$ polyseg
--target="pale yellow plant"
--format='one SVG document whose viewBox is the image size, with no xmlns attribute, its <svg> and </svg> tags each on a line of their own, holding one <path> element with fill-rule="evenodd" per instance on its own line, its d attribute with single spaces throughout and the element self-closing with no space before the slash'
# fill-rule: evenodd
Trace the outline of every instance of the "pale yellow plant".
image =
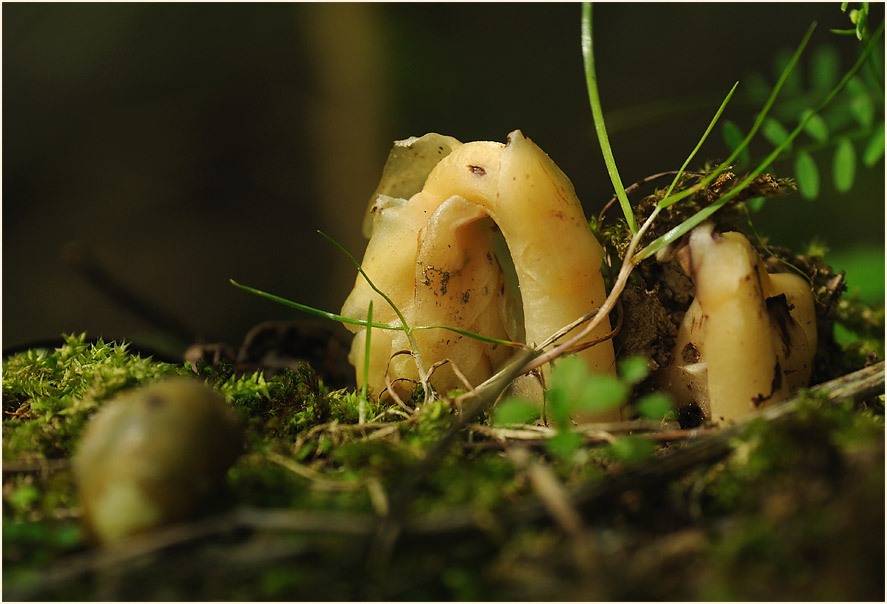
<svg viewBox="0 0 887 604">
<path fill-rule="evenodd" d="M 445 324 L 538 348 L 553 334 L 603 303 L 606 294 L 600 269 L 603 250 L 592 233 L 571 182 L 553 161 L 518 130 L 509 135 L 507 144 L 484 142 L 458 144 L 451 138 L 433 134 L 396 144 L 369 212 L 373 221 L 370 241 L 361 265 L 368 278 L 400 308 L 408 325 Z M 501 345 L 442 330 L 426 330 L 412 333 L 418 348 L 412 359 L 395 353 L 411 348 L 408 331 L 374 330 L 367 381 L 376 395 L 384 389 L 386 371 L 393 380 L 423 381 L 424 363 L 432 365 L 446 359 L 454 367 L 440 366 L 428 380 L 439 391 L 465 386 L 456 367 L 472 387 L 484 381 L 506 362 L 512 351 Z M 400 318 L 360 274 L 340 313 L 348 318 L 364 319 L 370 299 L 376 303 L 375 321 L 400 327 Z M 573 344 L 599 343 L 577 353 L 594 371 L 614 371 L 613 345 L 604 338 L 611 328 L 601 321 Z M 345 325 L 355 332 L 350 358 L 355 367 L 363 367 L 365 326 Z M 525 395 L 542 400 L 538 380 L 526 379 L 520 387 Z M 428 171 L 420 190 L 416 188 L 435 153 L 442 158 Z M 364 375 L 357 371 L 359 385 Z"/>
</svg>

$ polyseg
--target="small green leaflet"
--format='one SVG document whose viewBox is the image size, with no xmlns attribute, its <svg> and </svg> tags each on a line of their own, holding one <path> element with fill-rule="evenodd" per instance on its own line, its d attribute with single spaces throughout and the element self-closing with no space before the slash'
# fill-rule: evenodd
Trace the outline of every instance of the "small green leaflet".
<svg viewBox="0 0 887 604">
<path fill-rule="evenodd" d="M 863 164 L 867 167 L 872 167 L 884 156 L 885 148 L 885 126 L 882 121 L 875 130 L 874 135 L 869 139 L 863 152 Z"/>
<path fill-rule="evenodd" d="M 766 201 L 766 197 L 756 197 L 748 199 L 745 203 L 751 212 L 759 212 L 764 206 Z"/>
<path fill-rule="evenodd" d="M 777 147 L 787 140 L 789 136 L 788 132 L 779 121 L 771 117 L 769 117 L 763 122 L 761 131 L 763 136 L 775 147 Z M 792 145 L 788 144 L 785 148 L 790 149 Z"/>
<path fill-rule="evenodd" d="M 620 461 L 627 463 L 631 463 L 645 460 L 651 457 L 655 451 L 655 444 L 651 441 L 633 437 L 623 437 L 618 439 L 610 445 L 608 449 L 611 455 Z"/>
<path fill-rule="evenodd" d="M 646 378 L 650 371 L 646 361 L 643 357 L 637 356 L 632 356 L 620 361 L 618 365 L 618 373 L 622 380 L 630 384 L 635 384 Z"/>
<path fill-rule="evenodd" d="M 810 200 L 814 199 L 818 196 L 819 190 L 819 173 L 815 162 L 810 154 L 804 151 L 798 154 L 795 163 L 795 173 L 797 180 L 800 193 L 805 199 Z"/>
<path fill-rule="evenodd" d="M 524 424 L 532 422 L 540 416 L 540 412 L 539 405 L 525 398 L 517 397 L 513 397 L 501 402 L 496 408 L 494 412 L 493 421 L 495 425 L 518 424 Z"/>
<path fill-rule="evenodd" d="M 801 115 L 801 120 L 808 119 L 804 129 L 809 137 L 818 142 L 823 143 L 827 141 L 829 136 L 829 129 L 824 119 L 817 114 L 813 114 L 812 109 L 806 109 Z"/>
<path fill-rule="evenodd" d="M 810 64 L 809 79 L 813 89 L 819 91 L 828 91 L 837 83 L 840 78 L 840 58 L 838 53 L 834 46 L 828 45 L 823 45 L 813 50 Z"/>
<path fill-rule="evenodd" d="M 578 409 L 593 411 L 609 409 L 617 406 L 624 402 L 629 393 L 629 386 L 610 374 L 594 374 L 589 371 L 584 361 L 573 355 L 557 362 L 552 372 L 549 399 L 552 415 L 556 422 L 569 421 L 570 411 Z"/>
<path fill-rule="evenodd" d="M 617 407 L 627 399 L 629 392 L 628 385 L 619 381 L 616 377 L 606 374 L 591 374 L 587 378 L 575 402 L 577 408 L 590 411 L 601 411 Z"/>
<path fill-rule="evenodd" d="M 847 92 L 851 95 L 852 99 L 849 105 L 850 111 L 858 123 L 864 127 L 869 127 L 873 124 L 875 112 L 875 108 L 870 95 L 866 86 L 861 78 L 858 76 L 851 79 L 847 85 Z"/>
<path fill-rule="evenodd" d="M 578 434 L 574 432 L 564 431 L 560 431 L 546 441 L 546 446 L 550 453 L 559 458 L 566 459 L 570 457 L 582 443 L 582 437 Z"/>
<path fill-rule="evenodd" d="M 636 407 L 640 415 L 649 419 L 658 420 L 674 416 L 674 411 L 670 395 L 663 392 L 653 392 L 642 397 L 636 402 Z"/>
<path fill-rule="evenodd" d="M 838 192 L 845 193 L 851 189 L 855 178 L 856 162 L 856 153 L 851 141 L 845 137 L 838 142 L 833 161 L 833 174 L 835 187 Z"/>
</svg>

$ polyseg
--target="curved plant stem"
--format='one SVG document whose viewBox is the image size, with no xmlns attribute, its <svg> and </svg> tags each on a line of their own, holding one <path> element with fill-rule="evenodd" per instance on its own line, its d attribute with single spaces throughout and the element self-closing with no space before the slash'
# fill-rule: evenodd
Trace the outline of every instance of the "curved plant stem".
<svg viewBox="0 0 887 604">
<path fill-rule="evenodd" d="M 361 265 L 351 253 L 347 249 L 334 239 L 319 229 L 317 232 L 319 234 L 330 242 L 346 255 L 373 291 L 380 295 L 392 309 L 395 313 L 400 321 L 404 331 L 408 334 L 411 330 L 400 310 L 387 294 L 386 294 L 377 287 L 365 272 Z M 411 344 L 415 343 L 411 339 Z"/>
<path fill-rule="evenodd" d="M 603 304 L 594 314 L 584 328 L 564 342 L 528 362 L 525 366 L 523 372 L 527 372 L 547 363 L 568 352 L 581 340 L 593 331 L 609 314 L 614 308 L 620 296 L 635 265 L 632 261 L 632 256 L 642 237 L 657 216 L 659 208 L 657 207 L 631 239 L 616 280 L 609 294 Z M 575 323 L 560 330 L 547 340 L 555 341 L 576 327 Z M 577 323 L 582 323 L 583 316 Z"/>
</svg>

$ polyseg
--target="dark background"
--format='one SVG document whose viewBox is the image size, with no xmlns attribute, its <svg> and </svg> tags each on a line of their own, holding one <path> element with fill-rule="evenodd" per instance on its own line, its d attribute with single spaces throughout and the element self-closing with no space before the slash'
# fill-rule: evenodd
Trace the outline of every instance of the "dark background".
<svg viewBox="0 0 887 604">
<path fill-rule="evenodd" d="M 579 4 L 39 4 L 3 4 L 3 346 L 10 347 L 71 332 L 131 340 L 174 355 L 184 346 L 90 284 L 71 261 L 88 253 L 143 301 L 176 315 L 198 339 L 238 343 L 251 326 L 266 319 L 305 317 L 233 288 L 228 278 L 336 312 L 352 286 L 355 273 L 345 257 L 314 232 L 328 231 L 360 258 L 366 245 L 359 231 L 363 213 L 392 141 L 434 130 L 464 140 L 504 140 L 509 131 L 520 127 L 570 175 L 589 215 L 613 195 L 594 135 L 581 66 Z M 841 53 L 843 70 L 850 67 L 860 46 L 854 38 L 834 36 L 827 29 L 849 25 L 838 4 L 656 4 L 603 4 L 595 7 L 595 42 L 600 90 L 615 155 L 625 185 L 656 172 L 679 168 L 732 84 L 756 70 L 772 84 L 774 56 L 797 45 L 812 20 L 821 22 L 809 47 L 832 43 Z M 831 260 L 849 270 L 850 284 L 883 301 L 884 160 L 871 170 L 862 169 L 850 194 L 837 195 L 826 173 L 820 198 L 808 203 L 796 195 L 770 203 L 758 217 L 758 227 L 777 244 L 799 247 L 818 236 L 834 250 Z M 744 100 L 742 84 L 726 115 L 747 128 L 756 108 Z M 700 159 L 725 157 L 726 151 L 718 134 L 701 150 Z M 776 165 L 776 174 L 790 173 L 790 167 Z"/>
</svg>

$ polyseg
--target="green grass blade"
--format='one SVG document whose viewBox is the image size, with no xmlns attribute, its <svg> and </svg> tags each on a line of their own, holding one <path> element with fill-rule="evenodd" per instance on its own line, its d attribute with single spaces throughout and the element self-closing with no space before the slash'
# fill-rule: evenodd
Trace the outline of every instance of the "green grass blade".
<svg viewBox="0 0 887 604">
<path fill-rule="evenodd" d="M 344 323 L 397 331 L 403 331 L 404 327 L 397 327 L 380 323 L 371 323 L 366 320 L 352 318 L 325 311 L 289 300 L 239 283 L 232 279 L 229 279 L 230 283 L 236 287 L 242 290 L 269 300 L 301 311 L 310 314 L 324 318 Z"/>
<path fill-rule="evenodd" d="M 363 373 L 363 381 L 359 403 L 359 423 L 364 424 L 366 417 L 366 412 L 368 388 L 368 383 L 370 362 L 371 342 L 372 330 L 373 302 L 371 299 L 368 306 L 366 335 L 365 344 L 365 351 Z"/>
<path fill-rule="evenodd" d="M 280 304 L 317 316 L 338 322 L 391 331 L 405 331 L 404 326 L 393 326 L 388 324 L 373 322 L 369 316 L 367 320 L 356 319 L 325 311 L 296 302 L 241 284 L 230 278 L 230 283 L 242 290 Z M 494 338 L 456 327 L 444 325 L 419 325 L 411 328 L 411 331 L 434 329 L 442 329 L 454 332 L 475 339 L 499 345 L 521 348 L 526 347 L 522 343 Z"/>
<path fill-rule="evenodd" d="M 443 329 L 478 340 L 495 344 L 519 348 L 526 348 L 524 344 L 508 340 L 504 340 L 482 335 L 471 331 L 456 327 L 444 325 L 421 325 L 412 328 L 412 331 L 434 329 Z"/>
<path fill-rule="evenodd" d="M 662 199 L 667 198 L 677 184 L 682 174 L 693 158 L 700 149 L 722 114 L 738 86 L 738 80 L 733 86 L 721 104 L 696 146 L 687 158 L 679 170 L 671 184 Z"/>
<path fill-rule="evenodd" d="M 628 199 L 617 168 L 608 137 L 599 96 L 594 62 L 593 43 L 592 10 L 591 3 L 585 1 L 582 6 L 581 35 L 581 43 L 587 86 L 594 123 L 597 136 L 608 172 L 627 223 L 632 234 L 637 232 L 638 226 Z"/>
<path fill-rule="evenodd" d="M 376 287 L 364 270 L 361 265 L 351 253 L 333 238 L 322 231 L 318 230 L 317 232 L 329 241 L 348 257 L 372 289 L 383 298 L 396 314 L 404 329 L 409 334 L 410 328 L 405 318 L 399 309 L 389 296 Z"/>
</svg>

